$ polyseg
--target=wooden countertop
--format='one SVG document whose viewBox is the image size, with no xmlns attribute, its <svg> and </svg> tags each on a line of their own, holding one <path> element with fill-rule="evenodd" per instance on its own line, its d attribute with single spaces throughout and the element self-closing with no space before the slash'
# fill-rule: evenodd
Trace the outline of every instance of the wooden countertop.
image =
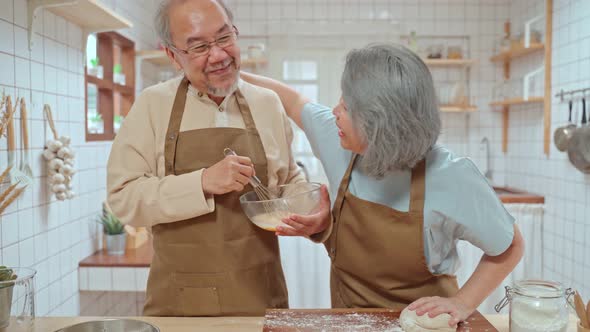
<svg viewBox="0 0 590 332">
<path fill-rule="evenodd" d="M 212 318 L 206 317 L 183 318 L 171 317 L 130 317 L 130 319 L 136 319 L 148 322 L 158 327 L 161 332 L 229 332 L 233 331 L 240 332 L 261 332 L 264 322 L 264 317 L 216 317 Z M 32 332 L 49 332 L 78 323 L 92 320 L 101 319 L 100 317 L 37 317 Z M 499 315 L 484 315 L 500 332 L 509 332 L 508 319 L 508 315 Z M 575 332 L 577 328 L 577 318 L 571 314 L 567 332 Z"/>
<path fill-rule="evenodd" d="M 79 267 L 133 267 L 137 268 L 150 267 L 153 255 L 152 240 L 148 240 L 145 244 L 138 248 L 126 250 L 125 255 L 117 256 L 108 255 L 103 249 L 86 258 L 79 263 Z"/>
<path fill-rule="evenodd" d="M 508 187 L 492 187 L 503 203 L 513 203 L 536 204 L 544 204 L 545 198 L 542 196 L 526 192 L 516 189 Z"/>
</svg>

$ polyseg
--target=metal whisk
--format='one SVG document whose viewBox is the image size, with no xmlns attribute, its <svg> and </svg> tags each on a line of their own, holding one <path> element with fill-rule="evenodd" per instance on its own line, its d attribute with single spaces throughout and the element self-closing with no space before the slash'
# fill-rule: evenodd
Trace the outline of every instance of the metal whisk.
<svg viewBox="0 0 590 332">
<path fill-rule="evenodd" d="M 277 199 L 278 196 L 266 187 L 265 187 L 257 176 L 253 175 L 253 176 L 249 178 L 249 181 L 257 195 L 258 199 L 262 201 Z M 224 156 L 234 155 L 238 155 L 234 151 L 229 148 L 224 148 Z M 272 211 L 267 211 L 270 212 Z"/>
</svg>

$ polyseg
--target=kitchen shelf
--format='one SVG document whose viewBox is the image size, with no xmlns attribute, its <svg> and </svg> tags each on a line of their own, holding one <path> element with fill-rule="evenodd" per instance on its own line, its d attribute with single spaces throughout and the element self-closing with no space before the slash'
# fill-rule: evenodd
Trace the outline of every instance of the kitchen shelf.
<svg viewBox="0 0 590 332">
<path fill-rule="evenodd" d="M 83 31 L 83 41 L 92 33 L 118 30 L 119 29 L 130 28 L 133 26 L 131 22 L 125 18 L 119 15 L 97 0 L 28 0 L 29 34 L 29 48 L 33 49 L 33 34 L 38 10 L 45 8 L 49 11 L 81 27 Z"/>
<path fill-rule="evenodd" d="M 525 100 L 522 98 L 516 98 L 499 101 L 490 103 L 490 106 L 495 107 L 501 107 L 500 111 L 502 112 L 502 150 L 505 154 L 507 152 L 508 144 L 509 111 L 511 106 L 515 105 L 538 104 L 545 104 L 545 97 L 529 97 L 529 99 Z M 548 142 L 546 141 L 549 140 L 549 137 L 545 132 L 544 137 L 544 142 Z M 545 151 L 546 155 L 549 152 Z"/>
<path fill-rule="evenodd" d="M 434 67 L 468 67 L 476 63 L 476 60 L 472 59 L 423 59 L 423 60 L 427 66 Z"/>
<path fill-rule="evenodd" d="M 141 61 L 145 61 L 149 62 L 158 66 L 173 66 L 171 61 L 164 50 L 144 50 L 142 51 L 136 51 L 136 57 Z"/>
<path fill-rule="evenodd" d="M 516 98 L 504 100 L 490 103 L 490 106 L 494 106 L 493 107 L 497 106 L 508 107 L 512 105 L 534 104 L 535 103 L 544 103 L 545 99 L 545 97 L 529 97 L 527 101 L 522 98 Z"/>
<path fill-rule="evenodd" d="M 552 34 L 553 26 L 553 0 L 546 0 L 545 5 L 545 43 L 531 43 L 528 48 L 521 44 L 505 52 L 502 52 L 490 58 L 491 62 L 503 64 L 504 72 L 504 77 L 506 80 L 510 79 L 510 68 L 512 60 L 538 52 L 544 51 L 544 96 L 530 97 L 526 100 L 522 98 L 516 98 L 493 102 L 489 105 L 493 107 L 501 107 L 502 117 L 502 151 L 507 154 L 508 148 L 509 114 L 511 105 L 536 104 L 534 103 L 542 104 L 543 110 L 543 151 L 545 155 L 549 156 L 551 140 L 551 108 L 550 95 L 551 97 L 552 45 L 553 38 Z M 506 22 L 504 26 L 504 30 L 506 38 L 510 38 L 510 22 Z"/>
<path fill-rule="evenodd" d="M 440 107 L 440 111 L 442 112 L 455 113 L 462 113 L 475 112 L 477 109 L 477 107 L 472 105 L 441 105 Z"/>
<path fill-rule="evenodd" d="M 133 95 L 134 89 L 132 86 L 122 85 L 103 79 L 98 78 L 94 76 L 87 75 L 87 82 L 95 85 L 100 89 L 114 90 L 122 94 L 129 95 Z"/>
<path fill-rule="evenodd" d="M 544 50 L 544 44 L 538 43 L 533 43 L 526 49 L 523 44 L 518 47 L 514 48 L 491 57 L 490 61 L 495 62 L 504 62 L 533 53 Z"/>
</svg>

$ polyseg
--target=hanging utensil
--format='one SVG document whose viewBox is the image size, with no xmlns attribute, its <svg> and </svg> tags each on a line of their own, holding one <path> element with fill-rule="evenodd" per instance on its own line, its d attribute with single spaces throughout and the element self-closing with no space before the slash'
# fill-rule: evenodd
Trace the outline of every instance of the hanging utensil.
<svg viewBox="0 0 590 332">
<path fill-rule="evenodd" d="M 557 128 L 554 134 L 554 142 L 558 150 L 563 152 L 568 149 L 568 143 L 572 136 L 576 126 L 572 121 L 572 116 L 573 102 L 571 99 L 569 102 L 569 113 L 568 124 L 565 126 Z"/>
<path fill-rule="evenodd" d="M 27 113 L 25 99 L 21 98 L 20 104 L 21 108 L 21 144 L 23 148 L 21 154 L 20 169 L 25 176 L 29 179 L 29 182 L 32 182 L 33 176 L 32 170 L 29 161 L 29 138 L 28 134 Z"/>
<path fill-rule="evenodd" d="M 22 185 L 26 186 L 30 184 L 32 179 L 30 179 L 20 170 L 16 164 L 16 150 L 14 122 L 14 114 L 17 112 L 13 112 L 13 116 L 10 117 L 7 124 L 8 148 L 8 167 L 10 167 L 9 175 L 11 184 L 19 183 Z M 12 102 L 9 98 L 7 104 L 7 109 L 12 112 Z M 18 103 L 18 97 L 16 102 Z"/>
<path fill-rule="evenodd" d="M 582 102 L 583 108 L 581 126 L 575 130 L 568 143 L 568 157 L 571 163 L 579 170 L 584 173 L 590 173 L 590 127 L 585 124 L 587 124 L 586 107 L 586 101 L 583 97 Z"/>
</svg>

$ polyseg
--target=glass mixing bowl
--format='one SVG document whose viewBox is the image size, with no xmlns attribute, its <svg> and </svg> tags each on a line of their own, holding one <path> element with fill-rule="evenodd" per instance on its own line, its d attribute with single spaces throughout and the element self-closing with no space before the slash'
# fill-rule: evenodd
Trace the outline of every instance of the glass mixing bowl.
<svg viewBox="0 0 590 332">
<path fill-rule="evenodd" d="M 293 214 L 304 215 L 308 215 L 318 211 L 320 202 L 320 184 L 306 182 L 279 186 L 275 191 L 278 197 L 277 199 L 267 200 L 260 200 L 256 192 L 252 191 L 244 194 L 240 197 L 240 203 L 244 212 L 255 225 L 263 229 L 270 231 L 276 231 L 277 226 L 283 224 L 281 220 Z"/>
</svg>

